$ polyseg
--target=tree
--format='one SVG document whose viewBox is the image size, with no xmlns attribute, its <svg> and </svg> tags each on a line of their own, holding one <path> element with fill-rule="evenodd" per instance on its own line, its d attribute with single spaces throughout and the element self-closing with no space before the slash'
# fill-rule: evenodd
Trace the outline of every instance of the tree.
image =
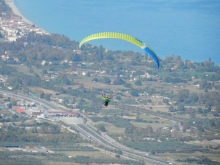
<svg viewBox="0 0 220 165">
<path fill-rule="evenodd" d="M 163 99 L 163 103 L 166 103 L 164 104 L 169 105 L 169 100 L 167 99 Z"/>
<path fill-rule="evenodd" d="M 196 103 L 197 102 L 199 98 L 197 94 L 196 93 L 192 93 L 189 97 L 189 100 L 190 98 L 191 102 Z"/>
<path fill-rule="evenodd" d="M 116 96 L 116 100 L 121 100 L 121 97 L 120 96 Z"/>
<path fill-rule="evenodd" d="M 118 155 L 122 155 L 123 153 L 121 152 L 123 151 L 118 149 L 116 152 Z"/>
<path fill-rule="evenodd" d="M 105 126 L 103 124 L 99 124 L 97 127 L 98 130 L 104 132 L 106 132 Z"/>
<path fill-rule="evenodd" d="M 140 86 L 142 85 L 142 82 L 140 80 L 136 80 L 135 83 L 135 85 Z"/>
<path fill-rule="evenodd" d="M 43 74 L 47 74 L 47 70 L 45 69 L 44 69 L 40 72 Z"/>
<path fill-rule="evenodd" d="M 0 38 L 4 38 L 5 37 L 1 34 L 3 33 L 0 33 Z"/>
<path fill-rule="evenodd" d="M 171 106 L 173 105 L 169 106 L 169 110 L 170 112 L 174 112 L 175 110 L 173 106 Z"/>
<path fill-rule="evenodd" d="M 208 85 L 207 80 L 201 80 L 199 83 L 199 85 L 200 89 L 204 89 L 207 85 L 207 83 Z"/>
<path fill-rule="evenodd" d="M 149 153 L 152 155 L 156 154 L 154 153 L 156 152 L 152 149 L 150 149 Z"/>
<path fill-rule="evenodd" d="M 131 84 L 130 83 L 126 83 L 123 85 L 127 88 L 130 88 L 131 86 Z"/>
<path fill-rule="evenodd" d="M 39 93 L 40 98 L 44 98 L 45 95 L 43 91 L 39 91 L 40 95 Z"/>
<path fill-rule="evenodd" d="M 50 98 L 51 94 L 45 94 L 44 98 L 48 101 L 50 101 Z"/>
<path fill-rule="evenodd" d="M 179 91 L 177 96 L 176 99 L 178 102 L 184 102 L 189 96 L 189 90 L 184 90 L 186 89 Z"/>
<path fill-rule="evenodd" d="M 115 155 L 116 158 L 120 158 L 120 155 L 118 154 Z"/>
<path fill-rule="evenodd" d="M 180 113 L 185 111 L 185 108 L 183 104 L 179 104 L 177 108 Z"/>
<path fill-rule="evenodd" d="M 14 122 L 17 118 L 18 120 L 18 115 L 17 114 L 13 114 L 12 117 L 12 118 Z"/>
<path fill-rule="evenodd" d="M 99 79 L 95 77 L 95 78 L 92 79 L 93 82 L 98 82 L 99 80 Z"/>
<path fill-rule="evenodd" d="M 153 133 L 153 129 L 152 126 L 148 125 L 147 129 L 148 131 L 148 135 L 152 134 Z"/>
<path fill-rule="evenodd" d="M 111 81 L 110 78 L 106 77 L 103 77 L 102 80 L 102 82 L 106 84 L 110 84 Z"/>
<path fill-rule="evenodd" d="M 216 112 L 220 113 L 220 104 L 219 104 L 217 105 L 216 106 Z"/>
<path fill-rule="evenodd" d="M 196 117 L 196 113 L 194 109 L 192 112 L 191 110 L 189 114 L 191 118 L 195 118 Z"/>
<path fill-rule="evenodd" d="M 138 93 L 138 91 L 134 89 L 131 89 L 131 95 L 134 96 L 139 96 Z"/>
<path fill-rule="evenodd" d="M 12 108 L 12 103 L 9 103 L 8 106 L 8 108 Z"/>
<path fill-rule="evenodd" d="M 119 77 L 117 77 L 114 81 L 114 85 L 121 85 L 125 82 Z"/>
</svg>

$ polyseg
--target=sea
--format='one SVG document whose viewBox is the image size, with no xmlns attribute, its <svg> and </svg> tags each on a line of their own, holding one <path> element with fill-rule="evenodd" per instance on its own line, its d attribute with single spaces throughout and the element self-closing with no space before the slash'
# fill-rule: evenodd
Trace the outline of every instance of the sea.
<svg viewBox="0 0 220 165">
<path fill-rule="evenodd" d="M 57 33 L 68 37 L 71 39 L 79 42 L 89 35 L 100 32 L 109 31 L 125 33 L 134 36 L 145 43 L 151 46 L 160 58 L 163 59 L 168 56 L 173 55 L 181 56 L 182 60 L 190 60 L 196 62 L 206 61 L 210 60 L 214 62 L 216 66 L 220 66 L 220 0 L 132 0 L 14 0 L 15 4 L 23 15 L 37 26 L 51 33 Z M 112 50 L 122 50 L 139 52 L 144 54 L 143 50 L 132 44 L 122 40 L 112 39 L 102 39 L 88 42 L 98 46 L 102 45 L 104 48 Z"/>
</svg>

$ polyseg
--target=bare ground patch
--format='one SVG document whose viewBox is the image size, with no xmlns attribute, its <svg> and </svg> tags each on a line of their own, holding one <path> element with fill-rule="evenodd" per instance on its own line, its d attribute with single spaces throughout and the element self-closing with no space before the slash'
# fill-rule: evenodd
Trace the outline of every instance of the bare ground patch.
<svg viewBox="0 0 220 165">
<path fill-rule="evenodd" d="M 116 127 L 113 125 L 112 124 L 101 121 L 102 122 L 98 122 L 95 124 L 103 124 L 105 126 L 105 130 L 106 129 L 108 134 L 120 133 L 124 133 L 125 128 L 120 128 Z"/>
</svg>

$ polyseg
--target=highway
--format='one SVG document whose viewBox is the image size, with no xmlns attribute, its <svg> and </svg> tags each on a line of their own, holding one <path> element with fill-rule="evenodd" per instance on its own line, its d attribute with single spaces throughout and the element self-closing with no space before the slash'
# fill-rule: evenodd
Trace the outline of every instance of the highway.
<svg viewBox="0 0 220 165">
<path fill-rule="evenodd" d="M 78 130 L 84 137 L 96 144 L 104 147 L 108 149 L 115 150 L 120 150 L 122 151 L 122 155 L 126 157 L 131 158 L 135 160 L 142 161 L 154 164 L 167 165 L 169 162 L 166 161 L 155 157 L 156 156 L 147 156 L 145 152 L 141 152 L 134 150 L 129 149 L 129 148 L 118 143 L 109 137 L 107 138 L 101 135 L 89 128 L 81 124 L 75 125 L 71 125 L 71 126 Z"/>
<path fill-rule="evenodd" d="M 111 150 L 121 150 L 123 156 L 132 159 L 150 164 L 165 165 L 171 163 L 171 162 L 154 156 L 148 156 L 146 152 L 141 152 L 136 150 L 132 150 L 129 148 L 119 143 L 104 133 L 98 133 L 92 129 L 82 124 L 71 124 L 70 126 L 76 130 L 85 138 L 98 145 Z M 17 98 L 22 99 L 28 100 L 36 103 L 44 107 L 48 110 L 51 109 L 57 109 L 57 107 L 51 103 L 39 98 L 34 98 L 30 96 L 21 94 L 16 94 L 12 92 L 0 90 L 0 93 L 6 96 L 9 96 Z M 172 163 L 173 165 L 176 163 L 172 162 Z"/>
<path fill-rule="evenodd" d="M 57 107 L 46 101 L 42 99 L 37 98 L 33 98 L 33 97 L 29 95 L 17 94 L 16 94 L 12 92 L 1 90 L 0 89 L 0 93 L 4 95 L 2 96 L 9 96 L 17 98 L 26 100 L 37 103 L 38 104 L 42 106 L 46 109 L 48 110 L 51 109 L 57 109 Z"/>
</svg>

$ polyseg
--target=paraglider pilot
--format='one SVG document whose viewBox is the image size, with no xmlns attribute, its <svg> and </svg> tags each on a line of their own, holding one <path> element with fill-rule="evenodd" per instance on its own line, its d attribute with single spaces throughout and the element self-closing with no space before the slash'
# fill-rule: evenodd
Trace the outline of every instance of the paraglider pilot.
<svg viewBox="0 0 220 165">
<path fill-rule="evenodd" d="M 104 105 L 107 106 L 108 106 L 108 104 L 111 100 L 111 98 L 106 95 L 107 96 L 103 96 L 102 94 L 102 100 L 104 101 Z"/>
</svg>

